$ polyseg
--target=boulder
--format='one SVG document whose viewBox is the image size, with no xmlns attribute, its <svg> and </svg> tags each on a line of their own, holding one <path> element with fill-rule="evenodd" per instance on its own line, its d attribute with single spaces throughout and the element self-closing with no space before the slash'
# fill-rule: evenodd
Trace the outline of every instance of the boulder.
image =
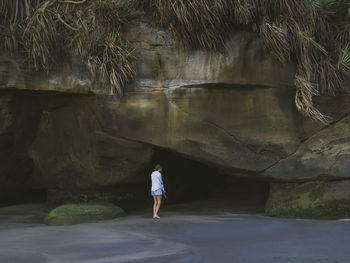
<svg viewBox="0 0 350 263">
<path fill-rule="evenodd" d="M 317 178 L 340 179 L 350 178 L 350 116 L 347 116 L 336 123 L 320 131 L 301 144 L 297 151 L 286 159 L 282 160 L 264 173 L 265 176 L 282 180 L 287 180 L 291 181 L 295 180 L 304 181 Z"/>
<path fill-rule="evenodd" d="M 111 187 L 102 188 L 94 189 L 76 189 L 72 190 L 60 189 L 48 189 L 46 197 L 46 209 L 50 210 L 62 205 L 72 203 L 111 203 L 120 205 L 128 209 L 132 209 L 136 207 L 141 207 L 147 202 L 152 200 L 150 195 L 148 186 L 149 182 L 149 177 L 145 175 L 145 179 L 148 179 L 148 184 L 121 184 L 117 186 Z"/>
<path fill-rule="evenodd" d="M 334 219 L 341 218 L 350 217 L 350 180 L 341 180 L 339 181 L 316 181 L 301 183 L 272 183 L 270 186 L 270 194 L 264 210 L 268 216 L 286 217 Z"/>
<path fill-rule="evenodd" d="M 123 209 L 115 205 L 107 203 L 98 203 L 94 204 L 90 203 L 88 204 L 68 204 L 60 206 L 52 210 L 45 218 L 45 223 L 50 226 L 78 224 L 83 222 L 100 220 L 104 220 L 113 219 L 122 216 L 124 213 Z"/>
</svg>

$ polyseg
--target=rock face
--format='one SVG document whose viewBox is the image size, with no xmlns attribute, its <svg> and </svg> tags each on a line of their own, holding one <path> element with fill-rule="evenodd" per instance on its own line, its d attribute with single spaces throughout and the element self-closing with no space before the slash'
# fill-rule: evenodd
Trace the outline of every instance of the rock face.
<svg viewBox="0 0 350 263">
<path fill-rule="evenodd" d="M 266 213 L 271 216 L 288 217 L 324 218 L 330 218 L 328 219 L 350 217 L 350 180 L 342 180 L 340 181 L 327 182 L 325 181 L 317 181 L 302 183 L 287 183 L 283 184 L 273 183 L 270 188 L 270 195 L 266 205 Z"/>
<path fill-rule="evenodd" d="M 79 193 L 84 190 L 88 190 L 92 197 L 96 195 L 92 190 L 115 187 L 121 184 L 133 184 L 143 182 L 147 179 L 141 172 L 148 166 L 153 154 L 153 147 L 113 136 L 107 133 L 111 129 L 115 129 L 108 118 L 104 118 L 103 97 L 98 100 L 93 96 L 75 96 L 64 94 L 16 92 L 7 91 L 0 94 L 0 153 L 1 161 L 0 165 L 1 199 L 0 205 L 3 205 L 31 200 L 32 189 L 59 189 Z M 113 201 L 123 199 L 131 195 L 119 189 L 114 189 Z M 50 207 L 59 201 L 50 195 Z M 98 201 L 90 198 L 89 201 Z M 113 193 L 112 189 L 108 190 Z"/>
<path fill-rule="evenodd" d="M 103 94 L 103 87 L 99 87 L 82 68 L 81 63 L 73 58 L 48 76 L 40 74 L 25 77 L 17 60 L 0 57 L 0 154 L 5 162 L 0 164 L 0 180 L 5 186 L 13 184 L 14 188 L 21 184 L 26 188 L 38 188 L 49 189 L 49 199 L 52 206 L 75 200 L 79 201 L 99 201 L 93 197 L 100 191 L 116 191 L 122 187 L 145 182 L 144 171 L 153 161 L 154 148 L 159 147 L 213 167 L 225 175 L 240 176 L 254 180 L 280 181 L 284 183 L 349 178 L 350 170 L 349 156 L 350 95 L 315 98 L 315 102 L 321 111 L 334 117 L 334 122 L 330 127 L 325 127 L 301 116 L 295 109 L 294 101 L 295 89 L 292 81 L 294 73 L 293 65 L 282 66 L 265 54 L 261 43 L 252 32 L 239 31 L 229 36 L 224 48 L 220 51 L 186 50 L 172 40 L 166 32 L 152 28 L 139 18 L 127 25 L 127 38 L 136 46 L 135 55 L 137 59 L 135 82 L 130 85 L 121 99 Z M 283 184 L 273 184 L 268 209 L 275 207 L 282 195 L 277 194 L 285 188 Z M 309 183 L 305 193 L 318 189 L 316 184 Z M 112 196 L 102 195 L 103 201 L 121 200 Z M 285 207 L 300 207 L 286 201 Z M 296 184 L 291 192 L 299 192 Z M 313 209 L 315 199 L 308 205 Z M 323 198 L 323 191 L 319 196 Z"/>
<path fill-rule="evenodd" d="M 81 97 L 63 96 L 59 99 L 55 96 L 41 99 L 42 114 L 36 138 L 30 147 L 29 154 L 43 178 L 44 183 L 46 188 L 71 189 L 91 189 L 100 187 L 111 186 L 122 183 L 131 183 L 140 181 L 137 176 L 148 165 L 153 153 L 153 149 L 146 145 L 111 136 L 104 132 L 104 121 L 98 108 L 96 98 L 91 96 Z"/>
<path fill-rule="evenodd" d="M 339 178 L 350 178 L 350 116 L 347 116 L 335 124 L 321 131 L 304 142 L 296 152 L 296 153 L 283 160 L 265 172 L 265 175 L 271 177 L 278 179 L 291 180 L 296 179 L 300 181 L 319 177 L 326 177 L 330 179 Z"/>
<path fill-rule="evenodd" d="M 1 56 L 0 52 L 0 89 L 12 89 L 28 91 L 51 91 L 64 92 L 76 94 L 88 94 L 93 93 L 98 94 L 105 93 L 103 87 L 96 85 L 84 68 L 82 63 L 73 55 L 69 61 L 65 61 L 54 70 L 48 74 L 42 73 L 38 73 L 29 75 L 23 73 L 27 70 L 22 68 L 21 61 L 5 56 Z"/>
<path fill-rule="evenodd" d="M 127 93 L 118 104 L 107 105 L 115 113 L 115 122 L 119 124 L 116 131 L 118 135 L 130 139 L 150 143 L 162 147 L 168 148 L 201 161 L 233 169 L 254 172 L 259 172 L 270 167 L 283 158 L 293 153 L 297 148 L 302 140 L 309 137 L 318 127 L 299 116 L 293 105 L 293 88 L 258 88 L 242 86 L 228 86 L 219 85 L 215 86 L 187 87 L 172 89 L 144 89 Z"/>
<path fill-rule="evenodd" d="M 211 52 L 204 50 L 186 50 L 180 47 L 173 40 L 167 33 L 150 27 L 144 22 L 136 21 L 130 23 L 127 32 L 127 36 L 128 40 L 136 45 L 135 57 L 138 59 L 136 71 L 137 71 L 136 82 L 138 86 L 155 87 L 169 87 L 211 83 L 243 84 L 278 87 L 292 84 L 294 75 L 294 69 L 293 65 L 281 66 L 269 57 L 264 54 L 261 43 L 254 33 L 243 31 L 237 32 L 229 36 L 223 48 L 220 52 Z"/>
<path fill-rule="evenodd" d="M 17 94 L 4 93 L 0 95 L 0 183 L 0 205 L 10 204 L 19 200 L 19 195 L 26 196 L 30 184 L 32 187 L 35 180 L 33 172 L 34 165 L 27 153 L 28 148 L 35 138 L 37 129 L 37 125 L 39 121 L 40 108 L 34 99 L 28 99 L 24 96 Z"/>
<path fill-rule="evenodd" d="M 128 38 L 139 46 L 136 55 L 138 59 L 136 86 L 128 91 L 119 103 L 106 106 L 115 113 L 114 118 L 117 124 L 116 136 L 148 143 L 170 149 L 196 160 L 226 168 L 234 173 L 259 174 L 265 178 L 285 180 L 306 179 L 295 171 L 300 168 L 292 168 L 285 173 L 280 170 L 273 174 L 276 165 L 284 164 L 283 160 L 292 155 L 301 147 L 302 142 L 318 133 L 322 126 L 302 117 L 295 109 L 294 100 L 295 89 L 292 87 L 293 65 L 283 67 L 264 54 L 261 44 L 253 34 L 248 32 L 238 32 L 229 37 L 222 53 L 197 50 L 185 51 L 174 43 L 170 37 L 164 32 L 150 28 L 143 23 L 134 23 L 130 25 Z M 336 121 L 350 113 L 349 96 L 334 98 L 321 98 L 315 101 L 322 112 L 333 115 Z M 316 178 L 326 170 L 320 169 L 307 177 Z M 335 171 L 334 177 L 341 178 L 343 175 Z M 292 173 L 294 177 L 286 175 Z M 333 139 L 337 141 L 336 134 Z"/>
</svg>

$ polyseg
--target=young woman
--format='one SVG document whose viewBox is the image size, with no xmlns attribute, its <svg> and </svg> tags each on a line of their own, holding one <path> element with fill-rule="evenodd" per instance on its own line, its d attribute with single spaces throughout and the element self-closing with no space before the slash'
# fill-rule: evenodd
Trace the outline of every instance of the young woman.
<svg viewBox="0 0 350 263">
<path fill-rule="evenodd" d="M 151 196 L 152 194 L 154 200 L 153 211 L 153 218 L 160 218 L 158 215 L 158 211 L 159 211 L 162 199 L 162 195 L 164 194 L 165 199 L 166 197 L 166 193 L 165 191 L 161 173 L 163 167 L 159 164 L 157 164 L 154 170 L 151 175 L 151 180 L 152 184 L 151 189 Z"/>
</svg>

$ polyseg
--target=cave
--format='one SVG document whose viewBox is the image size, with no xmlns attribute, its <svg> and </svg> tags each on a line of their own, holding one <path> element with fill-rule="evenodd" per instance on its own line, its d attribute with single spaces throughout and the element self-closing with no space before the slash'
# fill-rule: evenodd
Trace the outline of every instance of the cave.
<svg viewBox="0 0 350 263">
<path fill-rule="evenodd" d="M 38 203 L 43 204 L 46 202 L 47 194 L 47 190 L 45 189 L 38 189 L 19 188 L 15 189 L 9 189 L 7 192 L 6 189 L 2 189 L 2 192 L 0 196 L 0 207 L 7 206 L 17 205 L 21 204 Z"/>
<path fill-rule="evenodd" d="M 121 184 L 96 189 L 86 190 L 78 190 L 73 193 L 52 189 L 49 190 L 48 200 L 46 202 L 47 210 L 53 209 L 59 205 L 69 202 L 80 202 L 84 199 L 80 196 L 89 196 L 89 201 L 95 201 L 94 196 L 98 195 L 104 199 L 121 207 L 127 212 L 149 211 L 153 201 L 150 191 L 151 185 L 150 176 L 156 164 L 161 164 L 163 168 L 162 173 L 163 180 L 167 194 L 167 199 L 163 199 L 163 204 L 162 209 L 173 210 L 180 213 L 185 212 L 193 212 L 195 213 L 206 212 L 210 213 L 215 210 L 232 212 L 263 213 L 265 204 L 269 194 L 269 181 L 261 179 L 254 174 L 228 171 L 220 167 L 216 167 L 180 154 L 164 148 L 150 145 L 154 150 L 153 157 L 147 168 L 138 175 L 142 178 L 141 182 Z M 179 210 L 177 206 L 185 208 Z"/>
<path fill-rule="evenodd" d="M 0 206 L 8 206 L 29 203 L 45 203 L 47 199 L 47 188 L 45 185 L 45 180 L 38 170 L 28 153 L 28 149 L 37 136 L 40 121 L 43 111 L 40 100 L 52 99 L 64 102 L 68 99 L 70 100 L 78 96 L 56 92 L 26 91 L 5 89 L 0 91 Z"/>
<path fill-rule="evenodd" d="M 198 161 L 163 148 L 156 147 L 149 173 L 158 162 L 163 166 L 162 176 L 168 198 L 165 201 L 166 204 L 176 204 L 193 203 L 196 210 L 206 209 L 202 207 L 196 207 L 199 201 L 205 204 L 215 204 L 219 208 L 222 206 L 231 207 L 232 211 L 263 212 L 264 208 L 269 192 L 269 182 L 260 178 L 253 174 L 238 172 L 233 172 Z"/>
<path fill-rule="evenodd" d="M 94 100 L 94 96 L 77 96 L 52 92 L 18 92 L 5 91 L 0 94 L 3 109 L 0 118 L 4 131 L 0 137 L 0 144 L 4 150 L 0 152 L 3 163 L 2 168 L 2 182 L 0 198 L 0 206 L 38 202 L 47 204 L 47 209 L 51 209 L 63 203 L 85 201 L 81 196 L 88 195 L 92 196 L 99 195 L 129 211 L 136 210 L 140 208 L 147 208 L 153 203 L 150 194 L 150 174 L 157 163 L 163 164 L 163 177 L 168 197 L 164 204 L 191 204 L 200 201 L 211 202 L 219 206 L 226 205 L 249 212 L 256 211 L 262 212 L 269 193 L 269 182 L 263 180 L 253 173 L 238 171 L 234 171 L 183 155 L 165 148 L 144 144 L 154 150 L 153 156 L 147 168 L 138 175 L 142 179 L 136 183 L 124 183 L 102 187 L 90 186 L 86 176 L 81 178 L 80 185 L 75 188 L 71 197 L 67 193 L 53 175 L 41 174 L 28 153 L 28 149 L 38 135 L 38 128 L 41 116 L 47 114 L 51 111 L 60 109 L 60 116 L 67 116 L 72 113 L 76 113 L 74 117 L 56 127 L 53 131 L 62 130 L 64 137 L 59 137 L 57 132 L 54 137 L 48 137 L 37 150 L 50 149 L 45 158 L 51 155 L 51 150 L 56 155 L 63 156 L 67 155 L 65 144 L 70 145 L 65 140 L 71 140 L 73 136 L 64 134 L 65 131 L 75 131 L 75 124 L 90 123 L 90 119 L 80 119 L 75 116 L 86 116 L 85 105 Z M 76 175 L 75 170 L 70 169 L 66 176 L 59 179 L 69 182 L 80 180 Z M 91 124 L 83 129 L 85 135 L 95 134 L 95 126 Z M 102 153 L 110 150 L 103 148 Z M 102 161 L 110 160 L 106 156 Z M 77 148 L 81 153 L 84 148 Z"/>
</svg>

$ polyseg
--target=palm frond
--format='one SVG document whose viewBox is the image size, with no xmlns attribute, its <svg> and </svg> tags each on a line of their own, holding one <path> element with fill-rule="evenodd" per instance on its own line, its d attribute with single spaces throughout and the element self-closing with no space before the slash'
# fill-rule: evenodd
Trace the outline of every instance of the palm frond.
<svg viewBox="0 0 350 263">
<path fill-rule="evenodd" d="M 350 91 L 350 68 L 349 64 L 350 54 L 350 25 L 350 0 L 191 0 L 57 0 L 0 0 L 0 36 L 4 39 L 0 46 L 11 54 L 20 53 L 28 58 L 28 64 L 39 70 L 49 70 L 65 56 L 73 52 L 81 58 L 90 73 L 98 82 L 112 93 L 121 95 L 123 88 L 134 76 L 134 58 L 132 54 L 133 47 L 122 36 L 122 27 L 128 21 L 131 10 L 135 7 L 150 15 L 153 25 L 166 30 L 186 48 L 202 48 L 217 51 L 224 47 L 225 37 L 238 28 L 250 29 L 256 32 L 263 41 L 265 50 L 282 63 L 293 62 L 297 68 L 295 77 L 296 95 L 296 105 L 299 111 L 313 119 L 326 123 L 327 118 L 315 109 L 312 103 L 312 97 L 327 94 L 336 94 Z"/>
<path fill-rule="evenodd" d="M 330 123 L 331 119 L 329 116 L 324 115 L 317 109 L 314 106 L 312 98 L 313 96 L 317 96 L 318 94 L 317 88 L 309 81 L 303 76 L 297 75 L 295 78 L 294 84 L 296 87 L 295 103 L 297 108 L 300 113 L 309 118 L 327 125 Z"/>
<path fill-rule="evenodd" d="M 131 53 L 132 46 L 120 36 L 120 30 L 126 21 L 130 11 L 130 1 L 124 0 L 100 0 L 96 1 L 88 0 L 0 0 L 1 7 L 0 14 L 0 34 L 4 40 L 2 48 L 12 55 L 19 53 L 26 57 L 28 65 L 37 70 L 49 71 L 60 63 L 65 56 L 69 57 L 73 51 L 81 58 L 88 70 L 98 83 L 112 93 L 121 95 L 124 87 L 134 76 L 133 62 L 134 58 Z"/>
<path fill-rule="evenodd" d="M 331 20 L 342 23 L 348 14 L 348 10 L 350 7 L 350 2 L 347 0 L 313 0 L 312 4 L 319 14 L 327 19 Z"/>
<path fill-rule="evenodd" d="M 320 51 L 326 56 L 330 55 L 329 54 L 327 50 L 320 44 L 313 39 L 313 38 L 309 36 L 304 32 L 298 32 L 299 36 L 303 39 L 309 42 L 316 48 Z"/>
<path fill-rule="evenodd" d="M 287 32 L 286 28 L 283 28 L 274 24 L 265 23 L 260 26 L 260 35 L 264 42 L 265 47 L 272 56 L 283 64 L 286 64 L 290 59 L 291 52 L 289 44 L 288 32 Z"/>
<path fill-rule="evenodd" d="M 230 21 L 235 0 L 219 0 L 215 1 L 209 0 L 195 0 L 191 1 L 179 0 L 148 0 L 146 1 L 136 1 L 136 6 L 140 7 L 153 18 L 157 25 L 169 31 L 173 36 L 177 40 L 185 46 L 189 48 L 202 47 L 209 49 L 219 49 L 223 44 L 223 40 L 228 30 L 229 32 L 234 21 Z"/>
<path fill-rule="evenodd" d="M 338 68 L 341 64 L 342 65 L 346 67 L 349 67 L 350 69 L 350 41 L 342 51 L 340 57 L 339 55 Z"/>
</svg>

